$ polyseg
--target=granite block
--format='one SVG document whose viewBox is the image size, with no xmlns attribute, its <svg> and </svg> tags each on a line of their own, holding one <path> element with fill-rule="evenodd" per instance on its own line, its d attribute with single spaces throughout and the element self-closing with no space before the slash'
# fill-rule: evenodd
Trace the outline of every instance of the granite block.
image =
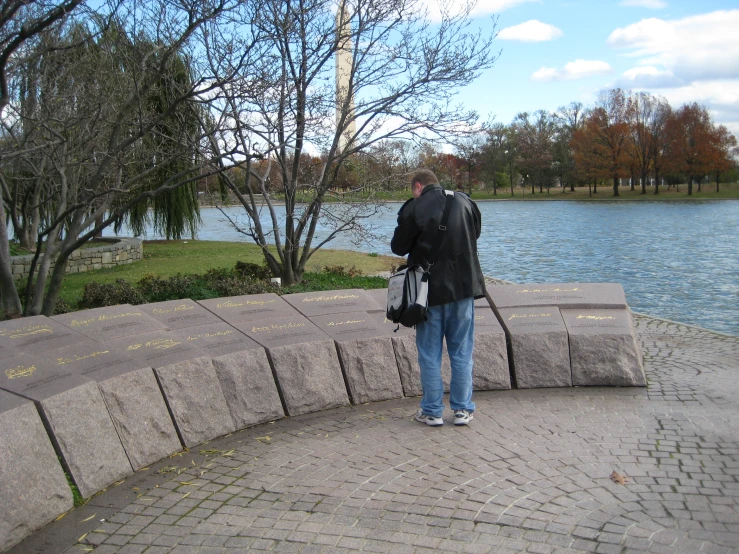
<svg viewBox="0 0 739 554">
<path fill-rule="evenodd" d="M 82 334 L 99 342 L 104 342 L 142 333 L 167 329 L 164 325 L 144 312 L 139 306 L 133 306 L 125 304 L 53 316 L 53 319 Z"/>
<path fill-rule="evenodd" d="M 337 353 L 333 340 L 326 336 L 326 340 L 296 343 L 268 348 L 268 354 L 280 388 L 287 412 L 291 416 L 299 415 L 347 405 L 349 400 Z"/>
<path fill-rule="evenodd" d="M 283 298 L 301 313 L 307 317 L 312 317 L 340 313 L 346 313 L 358 311 L 366 311 L 368 306 L 376 304 L 364 289 L 347 289 L 345 290 L 324 291 L 284 295 Z"/>
<path fill-rule="evenodd" d="M 73 372 L 93 380 L 97 383 L 113 423 L 133 469 L 137 470 L 163 458 L 181 449 L 181 445 L 162 394 L 151 367 L 146 363 L 121 354 L 94 341 L 87 339 L 74 346 L 55 351 L 56 363 L 67 368 Z"/>
<path fill-rule="evenodd" d="M 505 333 L 492 310 L 485 307 L 475 306 L 475 315 L 474 345 L 473 354 L 473 390 L 502 390 L 511 388 L 510 373 Z"/>
<path fill-rule="evenodd" d="M 163 324 L 169 329 L 173 330 L 194 327 L 201 327 L 210 324 L 220 323 L 223 321 L 213 313 L 194 301 L 189 299 L 184 299 L 140 305 L 139 307 L 142 311 Z"/>
<path fill-rule="evenodd" d="M 43 526 L 73 507 L 72 493 L 33 401 L 0 390 L 0 507 L 0 551 L 4 551 L 19 542 L 35 530 Z"/>
<path fill-rule="evenodd" d="M 36 353 L 74 344 L 84 336 L 64 325 L 45 316 L 33 316 L 24 318 L 0 322 L 0 346 L 7 357 L 21 352 Z"/>
<path fill-rule="evenodd" d="M 294 315 L 296 310 L 279 296 L 273 293 L 260 294 L 202 300 L 197 302 L 221 319 L 229 323 L 256 321 L 274 317 Z"/>
<path fill-rule="evenodd" d="M 266 348 L 271 365 L 288 415 L 293 416 L 349 404 L 348 395 L 334 341 L 307 318 L 295 312 L 295 315 L 256 322 L 234 324 L 237 328 Z"/>
<path fill-rule="evenodd" d="M 352 312 L 312 317 L 311 321 L 335 340 L 339 357 L 352 401 L 357 404 L 404 397 L 391 338 L 368 312 Z"/>
<path fill-rule="evenodd" d="M 112 347 L 124 352 L 146 363 L 153 368 L 181 440 L 185 446 L 190 447 L 234 431 L 236 427 L 227 404 L 216 372 L 209 355 L 195 345 L 181 339 L 177 334 L 166 331 L 138 335 L 112 343 Z"/>
<path fill-rule="evenodd" d="M 95 382 L 72 371 L 63 364 L 59 365 L 53 354 L 44 353 L 37 355 L 22 355 L 2 362 L 0 388 L 34 401 L 44 422 L 51 439 L 82 496 L 86 498 L 105 487 L 131 473 L 132 469 L 101 394 Z"/>
<path fill-rule="evenodd" d="M 220 323 L 197 328 L 186 329 L 179 332 L 181 338 L 198 346 L 210 355 L 232 417 L 237 428 L 241 428 L 278 419 L 284 417 L 284 412 L 272 371 L 265 351 L 263 347 L 227 323 Z"/>
<path fill-rule="evenodd" d="M 498 309 L 521 307 L 552 306 L 574 308 L 599 308 L 622 309 L 627 307 L 626 299 L 622 286 L 617 283 L 560 283 L 556 284 L 523 284 L 501 285 L 487 285 L 486 292 L 491 305 Z"/>
<path fill-rule="evenodd" d="M 631 315 L 628 310 L 584 310 L 562 310 L 562 315 L 569 334 L 570 352 L 573 385 L 580 386 L 646 386 L 646 381 L 642 356 Z"/>
<path fill-rule="evenodd" d="M 563 387 L 572 385 L 567 331 L 559 309 L 553 306 L 545 307 L 498 309 L 504 327 L 512 356 L 512 368 L 518 388 Z"/>
</svg>

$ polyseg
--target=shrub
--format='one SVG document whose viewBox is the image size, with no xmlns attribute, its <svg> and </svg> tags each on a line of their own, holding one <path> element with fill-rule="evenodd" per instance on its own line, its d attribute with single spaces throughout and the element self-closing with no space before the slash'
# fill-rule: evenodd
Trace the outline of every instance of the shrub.
<svg viewBox="0 0 739 554">
<path fill-rule="evenodd" d="M 271 278 L 272 274 L 269 268 L 265 266 L 253 263 L 237 261 L 235 269 L 242 277 L 254 280 L 265 280 Z"/>
<path fill-rule="evenodd" d="M 353 265 L 350 269 L 340 265 L 336 266 L 324 266 L 324 272 L 332 274 L 343 277 L 357 277 L 362 275 L 364 273 Z"/>
<path fill-rule="evenodd" d="M 86 309 L 123 304 L 141 304 L 147 302 L 146 298 L 129 283 L 122 279 L 117 279 L 114 283 L 102 284 L 95 282 L 88 283 L 84 288 L 83 297 L 79 306 L 82 309 Z"/>
</svg>

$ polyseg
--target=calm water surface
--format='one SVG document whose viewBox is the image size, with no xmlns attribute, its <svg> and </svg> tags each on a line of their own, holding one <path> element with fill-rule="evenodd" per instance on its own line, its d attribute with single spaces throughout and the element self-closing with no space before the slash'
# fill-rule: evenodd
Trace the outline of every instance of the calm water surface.
<svg viewBox="0 0 739 554">
<path fill-rule="evenodd" d="M 739 201 L 663 202 L 579 202 L 573 201 L 539 202 L 479 202 L 483 220 L 483 231 L 478 245 L 482 270 L 487 275 L 520 283 L 572 282 L 617 282 L 623 284 L 630 306 L 636 311 L 695 325 L 739 336 Z M 372 218 L 373 236 L 358 244 L 345 238 L 336 238 L 328 247 L 390 254 L 389 245 L 400 204 L 391 203 L 382 214 Z M 219 210 L 208 208 L 202 210 L 203 224 L 198 234 L 198 239 L 235 241 L 248 239 L 232 230 Z M 318 236 L 325 236 L 328 231 L 319 228 Z M 238 215 L 240 210 L 233 208 L 232 215 Z M 149 234 L 146 238 L 160 238 Z"/>
</svg>

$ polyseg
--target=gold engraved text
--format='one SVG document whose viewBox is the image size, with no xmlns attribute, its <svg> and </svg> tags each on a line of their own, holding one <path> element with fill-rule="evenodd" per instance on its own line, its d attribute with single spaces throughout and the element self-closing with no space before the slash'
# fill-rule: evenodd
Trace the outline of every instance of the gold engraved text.
<svg viewBox="0 0 739 554">
<path fill-rule="evenodd" d="M 101 315 L 98 317 L 85 320 L 72 320 L 70 324 L 72 327 L 81 326 L 87 326 L 97 321 L 106 321 L 125 317 L 134 316 L 140 316 L 144 315 L 140 312 L 127 312 L 122 314 L 112 315 Z"/>
<path fill-rule="evenodd" d="M 322 296 L 307 298 L 303 299 L 303 302 L 327 301 L 344 299 L 355 298 L 359 298 L 359 295 L 334 295 L 332 296 Z"/>
<path fill-rule="evenodd" d="M 349 324 L 363 323 L 366 320 L 347 320 L 349 321 L 337 322 L 331 322 L 326 325 L 328 326 L 335 326 Z"/>
<path fill-rule="evenodd" d="M 239 303 L 228 301 L 216 305 L 216 307 L 220 309 L 223 308 L 230 308 L 243 306 L 248 305 L 263 305 L 276 302 L 274 300 L 247 300 Z"/>
<path fill-rule="evenodd" d="M 13 379 L 21 377 L 27 377 L 32 375 L 36 370 L 36 366 L 34 365 L 27 367 L 20 365 L 15 368 L 7 369 L 5 373 L 8 379 Z"/>
<path fill-rule="evenodd" d="M 4 329 L 0 330 L 0 336 L 8 336 L 11 338 L 18 338 L 44 333 L 53 333 L 53 331 L 48 325 L 37 325 L 35 326 L 28 326 L 15 329 Z"/>
<path fill-rule="evenodd" d="M 212 333 L 208 333 L 197 335 L 191 335 L 187 337 L 186 341 L 192 341 L 197 340 L 203 338 L 209 338 L 221 336 L 227 336 L 234 333 L 231 331 L 222 331 L 220 332 Z"/>
<path fill-rule="evenodd" d="M 268 326 L 262 327 L 252 327 L 252 332 L 266 332 L 287 330 L 288 329 L 301 327 L 305 326 L 305 323 L 292 323 L 280 325 L 273 324 Z"/>
<path fill-rule="evenodd" d="M 547 317 L 551 317 L 552 313 L 543 313 L 539 314 L 513 314 L 508 318 L 508 322 L 514 319 L 523 318 L 532 318 Z"/>
<path fill-rule="evenodd" d="M 516 291 L 516 294 L 523 293 L 529 293 L 552 292 L 577 292 L 583 290 L 580 288 L 575 287 L 573 288 L 561 288 L 539 289 L 523 289 Z"/>
<path fill-rule="evenodd" d="M 166 309 L 156 308 L 151 312 L 154 314 L 162 314 L 181 311 L 189 310 L 194 309 L 194 305 L 188 305 L 182 304 L 172 309 L 164 310 Z"/>
<path fill-rule="evenodd" d="M 58 365 L 64 365 L 70 363 L 72 363 L 86 359 L 95 357 L 109 353 L 109 351 L 97 351 L 89 354 L 80 356 L 76 354 L 69 358 L 57 358 Z"/>
<path fill-rule="evenodd" d="M 578 315 L 576 319 L 599 320 L 612 320 L 617 319 L 613 316 L 604 316 L 582 315 Z"/>
</svg>

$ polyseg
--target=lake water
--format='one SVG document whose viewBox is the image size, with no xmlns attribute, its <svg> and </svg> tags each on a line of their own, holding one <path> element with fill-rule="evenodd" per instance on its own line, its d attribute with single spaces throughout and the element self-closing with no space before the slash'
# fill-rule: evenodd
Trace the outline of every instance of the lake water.
<svg viewBox="0 0 739 554">
<path fill-rule="evenodd" d="M 481 266 L 486 275 L 519 283 L 576 282 L 617 282 L 622 284 L 633 310 L 739 336 L 739 201 L 661 202 L 505 201 L 479 203 L 484 228 L 478 244 Z M 390 254 L 389 245 L 400 203 L 389 203 L 383 212 L 371 218 L 372 232 L 358 243 L 340 236 L 326 247 Z M 203 240 L 245 241 L 249 240 L 234 230 L 217 209 L 202 209 L 203 224 L 197 238 Z M 228 215 L 238 218 L 241 211 L 231 207 Z M 316 236 L 326 236 L 328 230 L 320 228 Z M 146 239 L 161 238 L 150 234 Z"/>
</svg>

